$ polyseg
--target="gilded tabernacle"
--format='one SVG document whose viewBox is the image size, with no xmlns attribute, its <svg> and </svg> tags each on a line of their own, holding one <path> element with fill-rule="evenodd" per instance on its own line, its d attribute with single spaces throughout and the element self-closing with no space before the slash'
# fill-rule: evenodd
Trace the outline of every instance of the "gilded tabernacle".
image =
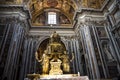
<svg viewBox="0 0 120 80">
<path fill-rule="evenodd" d="M 57 75 L 65 73 L 69 73 L 70 71 L 70 61 L 72 60 L 70 60 L 68 55 L 66 51 L 64 51 L 63 47 L 64 49 L 64 47 L 61 42 L 61 38 L 60 38 L 59 34 L 55 33 L 57 32 L 55 30 L 54 33 L 50 36 L 49 43 L 47 46 L 47 47 L 44 51 L 43 55 L 42 55 L 41 59 L 37 58 L 39 57 L 37 51 L 36 54 L 36 58 L 38 62 L 40 62 L 41 65 L 42 63 L 42 74 L 44 74 Z"/>
</svg>

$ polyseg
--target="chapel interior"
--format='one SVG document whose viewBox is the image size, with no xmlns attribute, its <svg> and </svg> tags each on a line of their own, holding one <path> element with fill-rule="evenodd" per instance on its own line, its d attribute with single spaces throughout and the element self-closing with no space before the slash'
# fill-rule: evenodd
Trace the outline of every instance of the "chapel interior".
<svg viewBox="0 0 120 80">
<path fill-rule="evenodd" d="M 120 80 L 120 0 L 0 0 L 0 80 Z"/>
</svg>

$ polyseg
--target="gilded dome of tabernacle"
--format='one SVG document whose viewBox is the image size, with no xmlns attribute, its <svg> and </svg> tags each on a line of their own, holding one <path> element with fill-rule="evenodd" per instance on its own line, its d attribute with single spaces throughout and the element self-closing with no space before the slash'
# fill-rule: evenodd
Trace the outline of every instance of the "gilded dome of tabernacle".
<svg viewBox="0 0 120 80">
<path fill-rule="evenodd" d="M 60 37 L 58 33 L 57 34 L 55 30 L 54 32 L 50 37 L 50 42 L 60 42 Z"/>
<path fill-rule="evenodd" d="M 60 37 L 58 33 L 57 34 L 55 30 L 54 32 L 51 36 L 51 38 L 55 38 Z"/>
</svg>

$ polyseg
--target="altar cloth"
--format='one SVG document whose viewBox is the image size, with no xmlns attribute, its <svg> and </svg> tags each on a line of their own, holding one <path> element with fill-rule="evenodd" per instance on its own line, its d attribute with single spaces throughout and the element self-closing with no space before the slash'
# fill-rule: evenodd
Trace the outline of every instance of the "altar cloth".
<svg viewBox="0 0 120 80">
<path fill-rule="evenodd" d="M 77 74 L 70 74 L 56 75 L 47 75 L 33 74 L 28 74 L 28 79 L 23 79 L 26 80 L 89 80 L 88 76 L 81 76 Z"/>
<path fill-rule="evenodd" d="M 76 77 L 66 77 L 58 78 L 60 77 L 56 78 L 45 78 L 47 79 L 43 78 L 37 80 L 89 80 L 88 76 L 78 76 Z"/>
</svg>

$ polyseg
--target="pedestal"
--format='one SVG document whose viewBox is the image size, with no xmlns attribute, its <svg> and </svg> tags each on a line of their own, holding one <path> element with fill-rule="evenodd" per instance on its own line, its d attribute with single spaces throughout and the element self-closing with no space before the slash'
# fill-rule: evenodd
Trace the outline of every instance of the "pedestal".
<svg viewBox="0 0 120 80">
<path fill-rule="evenodd" d="M 59 75 L 63 74 L 63 71 L 61 69 L 61 62 L 50 62 L 51 68 L 49 74 L 50 75 Z"/>
</svg>

